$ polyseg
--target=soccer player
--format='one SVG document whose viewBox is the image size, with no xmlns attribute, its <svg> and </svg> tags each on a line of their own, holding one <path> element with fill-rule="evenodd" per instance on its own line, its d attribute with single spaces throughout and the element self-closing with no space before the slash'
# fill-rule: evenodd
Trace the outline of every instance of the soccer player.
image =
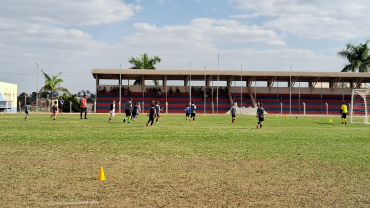
<svg viewBox="0 0 370 208">
<path fill-rule="evenodd" d="M 232 123 L 235 123 L 235 121 L 237 110 L 236 105 L 237 105 L 235 102 L 234 104 L 230 109 L 230 113 L 232 117 Z"/>
<path fill-rule="evenodd" d="M 347 106 L 343 100 L 340 112 L 341 113 L 342 123 L 340 124 L 346 124 L 346 116 L 348 112 Z"/>
<path fill-rule="evenodd" d="M 58 112 L 58 108 L 57 101 L 54 101 L 54 105 L 52 107 L 52 116 L 51 114 L 50 118 L 54 117 L 53 121 L 54 119 L 55 121 Z"/>
<path fill-rule="evenodd" d="M 132 98 L 130 97 L 128 101 L 125 104 L 125 112 L 126 116 L 123 121 L 124 124 L 126 121 L 127 120 L 129 124 L 131 120 L 132 101 Z"/>
<path fill-rule="evenodd" d="M 160 118 L 160 109 L 159 102 L 157 101 L 155 106 L 154 107 L 156 111 L 156 116 L 155 114 L 156 119 L 156 123 L 160 123 L 158 121 Z"/>
<path fill-rule="evenodd" d="M 152 103 L 148 113 L 147 112 L 147 116 L 149 116 L 149 119 L 147 123 L 146 124 L 147 128 L 148 126 L 151 121 L 151 127 L 153 127 L 154 117 L 156 115 L 156 111 L 154 107 L 154 104 Z"/>
<path fill-rule="evenodd" d="M 136 119 L 136 117 L 138 113 L 137 114 L 138 110 L 138 106 L 137 103 L 134 103 L 133 109 L 132 112 L 132 117 L 134 122 Z"/>
<path fill-rule="evenodd" d="M 115 100 L 112 100 L 112 102 L 110 106 L 110 111 L 109 112 L 110 114 L 108 122 L 110 122 L 113 116 L 114 118 L 115 114 Z"/>
<path fill-rule="evenodd" d="M 261 102 L 260 105 L 257 110 L 256 117 L 257 118 L 258 116 L 258 121 L 259 121 L 256 127 L 258 130 L 258 125 L 260 125 L 260 129 L 262 129 L 262 127 L 264 119 L 264 108 L 262 107 L 263 105 Z"/>
<path fill-rule="evenodd" d="M 31 106 L 29 105 L 25 105 L 25 112 L 26 116 L 25 117 L 25 121 L 26 121 L 30 112 L 31 108 Z"/>
<path fill-rule="evenodd" d="M 58 101 L 59 103 L 59 108 L 58 109 L 61 115 L 62 115 L 63 105 L 64 105 L 64 101 L 62 97 L 63 96 L 60 96 Z"/>
<path fill-rule="evenodd" d="M 191 110 L 191 118 L 193 119 L 193 123 L 195 123 L 196 110 L 196 106 L 194 101 L 192 101 Z M 190 120 L 191 122 L 191 119 Z"/>
<path fill-rule="evenodd" d="M 87 95 L 83 95 L 85 96 L 81 99 L 80 104 L 80 111 L 81 109 L 80 115 L 80 119 L 82 119 L 82 113 L 85 112 L 85 119 L 89 119 L 87 117 L 87 99 L 86 101 Z"/>
<path fill-rule="evenodd" d="M 186 106 L 186 110 L 185 108 L 186 115 L 186 119 L 187 121 L 191 113 L 191 110 L 189 106 L 187 104 Z M 191 121 L 191 119 L 188 120 Z"/>
<path fill-rule="evenodd" d="M 136 117 L 138 117 L 141 112 L 140 102 L 137 102 L 137 113 Z"/>
</svg>

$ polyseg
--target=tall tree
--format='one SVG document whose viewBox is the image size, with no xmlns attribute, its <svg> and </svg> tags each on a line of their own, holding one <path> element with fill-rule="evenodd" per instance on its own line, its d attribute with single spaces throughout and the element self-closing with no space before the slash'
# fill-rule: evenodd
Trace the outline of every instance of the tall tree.
<svg viewBox="0 0 370 208">
<path fill-rule="evenodd" d="M 73 94 L 67 95 L 65 92 L 62 97 L 63 97 L 64 102 L 63 109 L 64 107 L 63 111 L 66 112 L 70 111 L 70 103 L 72 103 L 72 111 L 74 112 L 78 112 L 79 110 L 79 103 L 78 99 L 77 94 Z"/>
<path fill-rule="evenodd" d="M 342 72 L 369 72 L 370 70 L 370 60 L 369 49 L 368 45 L 370 41 L 370 40 L 368 40 L 363 44 L 361 44 L 361 43 L 357 45 L 349 44 L 346 45 L 346 49 L 338 52 L 337 55 L 348 60 L 349 64 L 345 65 L 345 66 L 342 70 Z"/>
<path fill-rule="evenodd" d="M 70 94 L 70 93 L 67 88 L 61 87 L 60 88 L 60 84 L 64 82 L 64 80 L 59 78 L 58 78 L 62 72 L 55 76 L 50 76 L 41 70 L 41 71 L 43 74 L 45 79 L 45 83 L 44 87 L 42 87 L 40 91 L 44 91 L 47 90 L 51 91 L 50 95 L 50 97 L 52 101 L 52 96 L 54 91 L 60 91 L 64 92 L 68 94 Z M 52 106 L 51 104 L 50 107 Z"/>
<path fill-rule="evenodd" d="M 149 57 L 147 53 L 143 53 L 145 54 L 141 54 L 140 53 L 141 57 L 135 57 L 137 58 L 131 57 L 128 61 L 128 62 L 134 65 L 130 68 L 133 69 L 154 69 L 155 71 L 155 64 L 159 63 L 162 61 L 160 57 L 156 56 L 152 57 Z M 141 80 L 136 80 L 134 84 L 140 85 L 141 84 Z M 154 80 L 154 84 L 157 85 L 158 85 L 158 80 Z"/>
</svg>

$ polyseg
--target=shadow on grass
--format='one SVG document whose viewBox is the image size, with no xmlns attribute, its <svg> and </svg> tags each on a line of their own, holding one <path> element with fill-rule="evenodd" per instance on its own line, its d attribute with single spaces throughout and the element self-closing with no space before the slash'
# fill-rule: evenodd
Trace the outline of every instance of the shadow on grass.
<svg viewBox="0 0 370 208">
<path fill-rule="evenodd" d="M 316 122 L 316 124 L 323 125 L 329 125 L 334 126 L 335 125 L 336 127 L 337 124 L 325 122 Z"/>
</svg>

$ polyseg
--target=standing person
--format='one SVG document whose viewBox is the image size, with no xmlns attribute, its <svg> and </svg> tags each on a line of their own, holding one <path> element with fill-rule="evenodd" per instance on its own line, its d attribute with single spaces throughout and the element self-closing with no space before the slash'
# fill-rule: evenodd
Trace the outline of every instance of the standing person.
<svg viewBox="0 0 370 208">
<path fill-rule="evenodd" d="M 141 112 L 141 109 L 140 102 L 137 102 L 137 113 L 136 117 L 138 117 Z"/>
<path fill-rule="evenodd" d="M 82 113 L 85 112 L 85 118 L 83 119 L 88 119 L 87 116 L 87 99 L 86 101 L 87 95 L 83 95 L 85 96 L 81 99 L 80 104 L 80 111 L 81 109 L 80 115 L 80 119 L 82 119 Z"/>
<path fill-rule="evenodd" d="M 61 115 L 62 115 L 63 108 L 64 102 L 63 98 L 61 97 L 63 96 L 60 96 L 58 101 L 59 103 L 59 108 L 58 109 Z"/>
<path fill-rule="evenodd" d="M 136 104 L 135 102 L 132 110 L 132 116 L 134 122 L 136 119 L 138 108 L 137 102 Z"/>
<path fill-rule="evenodd" d="M 262 108 L 263 104 L 261 102 L 260 105 L 257 110 L 256 117 L 257 118 L 258 116 L 258 121 L 259 121 L 257 125 L 256 126 L 257 130 L 258 129 L 258 125 L 260 125 L 260 129 L 262 129 L 262 127 L 264 119 L 264 108 Z"/>
<path fill-rule="evenodd" d="M 191 118 L 193 119 L 193 123 L 195 123 L 196 110 L 196 106 L 194 101 L 192 101 L 191 110 Z M 192 119 L 188 120 L 191 121 L 191 120 Z"/>
<path fill-rule="evenodd" d="M 108 122 L 110 122 L 113 116 L 114 118 L 115 114 L 115 100 L 112 100 L 112 102 L 110 106 L 110 111 L 109 112 L 110 114 Z"/>
<path fill-rule="evenodd" d="M 147 112 L 147 116 L 149 116 L 149 119 L 147 123 L 146 124 L 147 128 L 148 126 L 151 121 L 151 127 L 153 127 L 154 117 L 156 113 L 154 106 L 154 104 L 152 103 L 148 113 Z"/>
<path fill-rule="evenodd" d="M 160 123 L 158 121 L 160 118 L 160 108 L 159 103 L 157 100 L 155 107 L 154 107 L 156 111 L 156 116 L 155 114 L 156 119 L 156 123 Z"/>
<path fill-rule="evenodd" d="M 25 117 L 25 121 L 26 121 L 29 115 L 31 108 L 31 106 L 29 105 L 25 105 L 25 112 L 26 116 Z"/>
<path fill-rule="evenodd" d="M 54 117 L 53 121 L 54 119 L 55 121 L 58 112 L 58 108 L 57 101 L 54 101 L 54 105 L 52 107 L 52 116 L 51 114 L 50 118 Z"/>
<path fill-rule="evenodd" d="M 348 111 L 347 106 L 343 100 L 342 103 L 342 104 L 340 112 L 341 113 L 342 123 L 340 124 L 346 124 L 346 118 Z"/>
<path fill-rule="evenodd" d="M 230 109 L 230 113 L 232 117 L 232 123 L 235 123 L 236 115 L 237 111 L 236 104 L 235 102 L 234 104 Z"/>
<path fill-rule="evenodd" d="M 130 97 L 128 101 L 125 104 L 125 112 L 126 116 L 123 121 L 124 124 L 126 121 L 127 120 L 129 124 L 131 120 L 132 102 L 132 98 Z"/>
<path fill-rule="evenodd" d="M 185 108 L 186 116 L 186 120 L 188 120 L 189 116 L 190 118 L 191 110 L 190 108 L 187 104 L 186 106 L 186 110 Z M 189 120 L 190 122 L 190 119 Z"/>
</svg>

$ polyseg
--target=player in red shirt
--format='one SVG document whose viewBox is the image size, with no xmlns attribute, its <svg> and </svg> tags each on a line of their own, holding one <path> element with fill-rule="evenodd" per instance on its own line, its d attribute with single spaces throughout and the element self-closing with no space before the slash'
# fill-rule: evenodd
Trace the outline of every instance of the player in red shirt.
<svg viewBox="0 0 370 208">
<path fill-rule="evenodd" d="M 85 119 L 89 119 L 87 117 L 87 99 L 86 101 L 87 96 L 85 94 L 84 97 L 81 99 L 80 104 L 80 108 L 81 110 L 80 115 L 80 119 L 82 119 L 82 113 L 85 112 Z"/>
</svg>

